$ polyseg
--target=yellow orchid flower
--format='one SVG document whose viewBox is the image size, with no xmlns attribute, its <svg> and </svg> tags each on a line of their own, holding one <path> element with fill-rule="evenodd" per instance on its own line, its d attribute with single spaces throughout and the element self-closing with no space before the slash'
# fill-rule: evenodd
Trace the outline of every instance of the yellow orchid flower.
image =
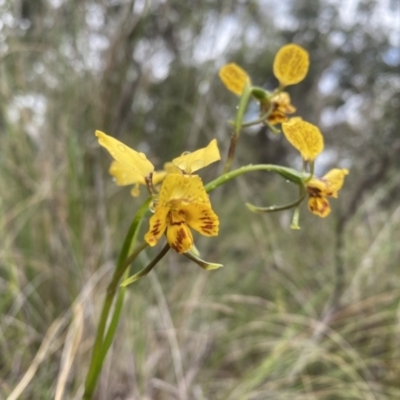
<svg viewBox="0 0 400 400">
<path fill-rule="evenodd" d="M 280 48 L 274 59 L 273 70 L 275 76 L 282 87 L 298 83 L 304 79 L 307 74 L 309 67 L 309 54 L 305 49 L 298 45 L 291 43 Z"/>
<path fill-rule="evenodd" d="M 229 64 L 225 65 L 219 70 L 219 76 L 226 88 L 235 94 L 240 96 L 242 93 L 246 84 L 251 85 L 251 80 L 247 73 L 238 65 L 234 63 Z"/>
<path fill-rule="evenodd" d="M 214 236 L 218 235 L 219 221 L 217 216 L 213 211 L 208 197 L 201 179 L 198 175 L 187 175 L 171 173 L 167 175 L 162 184 L 159 197 L 155 209 L 155 213 L 150 219 L 149 231 L 145 234 L 145 240 L 150 246 L 154 246 L 166 230 L 167 241 L 172 249 L 179 253 L 183 253 L 191 249 L 193 245 L 193 237 L 189 227 L 206 236 Z"/>
<path fill-rule="evenodd" d="M 100 131 L 96 131 L 96 135 L 99 139 L 99 144 L 106 148 L 115 160 L 111 165 L 109 171 L 119 185 L 125 185 L 134 184 L 133 195 L 137 195 L 138 185 L 147 183 L 145 178 L 152 177 L 154 185 L 162 181 L 161 189 L 155 208 L 155 212 L 150 221 L 150 226 L 145 238 L 149 245 L 154 246 L 166 230 L 168 245 L 179 253 L 184 253 L 193 247 L 193 237 L 189 227 L 206 236 L 214 236 L 218 234 L 219 222 L 218 218 L 211 208 L 210 202 L 201 179 L 198 175 L 189 175 L 194 172 L 220 159 L 220 155 L 216 140 L 212 140 L 207 147 L 183 155 L 164 165 L 164 171 L 154 172 L 154 167 L 143 153 L 139 153 L 113 138 Z"/>
<path fill-rule="evenodd" d="M 329 215 L 331 209 L 327 197 L 337 198 L 339 190 L 342 188 L 345 176 L 350 172 L 346 169 L 333 169 L 321 178 L 313 177 L 306 185 L 309 196 L 308 207 L 311 212 L 323 218 Z"/>
<path fill-rule="evenodd" d="M 286 92 L 281 92 L 271 97 L 272 98 L 265 102 L 261 102 L 261 109 L 262 113 L 266 113 L 272 108 L 271 112 L 266 119 L 270 125 L 274 125 L 285 122 L 289 119 L 287 115 L 296 112 L 296 108 L 291 104 L 291 100 L 290 95 Z"/>
<path fill-rule="evenodd" d="M 308 122 L 304 121 L 299 117 L 293 117 L 289 121 L 282 123 L 282 129 L 284 134 L 287 139 L 301 154 L 304 161 L 314 161 L 317 155 L 321 153 L 324 147 L 323 137 L 318 127 Z"/>
</svg>

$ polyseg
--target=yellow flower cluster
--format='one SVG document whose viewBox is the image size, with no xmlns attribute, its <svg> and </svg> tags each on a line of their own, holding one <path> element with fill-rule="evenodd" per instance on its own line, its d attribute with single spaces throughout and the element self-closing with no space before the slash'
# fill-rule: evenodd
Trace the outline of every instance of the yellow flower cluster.
<svg viewBox="0 0 400 400">
<path fill-rule="evenodd" d="M 109 170 L 119 185 L 146 184 L 152 192 L 152 186 L 161 183 L 160 193 L 155 199 L 155 206 L 154 215 L 150 218 L 149 229 L 144 238 L 150 246 L 154 246 L 165 232 L 169 246 L 179 253 L 187 252 L 194 246 L 193 236 L 189 228 L 193 229 L 206 236 L 214 236 L 218 235 L 219 219 L 213 210 L 201 179 L 198 175 L 192 175 L 196 171 L 220 159 L 220 155 L 216 140 L 212 140 L 207 147 L 198 150 L 192 153 L 188 153 L 174 159 L 167 166 L 166 171 L 158 172 L 154 170 L 154 166 L 147 158 L 145 154 L 135 151 L 114 138 L 100 131 L 95 131 L 100 145 L 106 149 L 114 159 Z"/>
<path fill-rule="evenodd" d="M 269 93 L 263 90 L 257 90 L 262 96 L 254 94 L 260 104 L 260 113 L 265 116 L 265 122 L 269 125 L 275 125 L 287 121 L 288 119 L 287 115 L 295 112 L 296 108 L 291 103 L 289 93 L 281 91 L 287 86 L 301 82 L 305 77 L 308 71 L 309 65 L 309 56 L 307 51 L 300 46 L 293 44 L 289 44 L 282 47 L 275 56 L 273 67 L 273 71 L 280 84 L 279 88 L 272 93 Z M 221 80 L 227 89 L 237 95 L 241 95 L 246 85 L 252 86 L 251 80 L 247 73 L 241 67 L 234 63 L 231 63 L 224 66 L 220 69 L 219 74 Z"/>
<path fill-rule="evenodd" d="M 227 64 L 220 69 L 219 76 L 226 88 L 237 95 L 242 95 L 246 85 L 252 88 L 254 97 L 259 101 L 261 114 L 265 116 L 265 122 L 270 126 L 282 123 L 282 131 L 286 138 L 300 153 L 304 162 L 313 165 L 315 158 L 323 151 L 324 145 L 323 137 L 318 127 L 297 117 L 288 118 L 288 114 L 293 114 L 297 110 L 291 103 L 290 95 L 282 90 L 287 86 L 301 82 L 307 74 L 309 66 L 309 56 L 306 50 L 295 44 L 289 44 L 280 48 L 275 57 L 273 65 L 273 72 L 280 84 L 278 89 L 271 93 L 259 88 L 252 87 L 251 79 L 241 67 L 234 63 Z M 336 197 L 344 181 L 344 176 L 348 174 L 348 169 L 333 169 L 322 178 L 313 177 L 311 180 L 307 179 L 306 185 L 309 196 L 309 210 L 320 217 L 326 217 L 330 212 L 330 206 L 327 197 Z"/>
<path fill-rule="evenodd" d="M 100 145 L 110 153 L 114 160 L 108 170 L 119 186 L 133 185 L 132 196 L 139 196 L 139 185 L 145 185 L 153 196 L 154 204 L 154 215 L 150 218 L 148 231 L 145 235 L 145 241 L 153 247 L 165 233 L 169 246 L 179 253 L 185 253 L 193 248 L 194 241 L 191 228 L 205 236 L 218 235 L 219 219 L 212 209 L 210 201 L 200 177 L 193 173 L 220 159 L 220 154 L 215 138 L 206 147 L 180 156 L 165 164 L 163 170 L 157 171 L 144 154 L 128 147 L 114 138 L 100 131 L 95 131 Z M 315 158 L 323 151 L 324 145 L 323 137 L 318 127 L 297 117 L 287 117 L 296 111 L 287 92 L 283 91 L 285 87 L 301 82 L 307 74 L 309 67 L 309 56 L 306 50 L 295 44 L 288 44 L 279 50 L 274 58 L 273 72 L 279 83 L 279 87 L 271 93 L 261 88 L 253 87 L 249 75 L 241 67 L 234 63 L 227 64 L 220 69 L 219 76 L 228 90 L 246 99 L 249 93 L 259 102 L 261 118 L 254 123 L 262 122 L 272 127 L 277 124 L 281 124 L 283 133 L 290 144 L 300 152 L 305 166 L 309 165 L 312 172 Z M 330 213 L 330 206 L 327 197 L 336 197 L 348 173 L 347 169 L 333 169 L 322 178 L 305 176 L 304 181 L 309 197 L 309 209 L 315 214 L 324 217 Z M 157 185 L 161 185 L 158 192 Z"/>
</svg>

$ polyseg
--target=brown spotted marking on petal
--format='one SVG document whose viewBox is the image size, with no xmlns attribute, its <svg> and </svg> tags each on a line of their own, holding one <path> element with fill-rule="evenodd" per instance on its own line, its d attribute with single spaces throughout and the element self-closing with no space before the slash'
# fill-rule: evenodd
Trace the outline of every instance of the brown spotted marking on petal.
<svg viewBox="0 0 400 400">
<path fill-rule="evenodd" d="M 187 226 L 184 224 L 176 224 L 181 226 L 175 230 L 175 236 L 173 241 L 169 242 L 170 246 L 177 252 L 179 253 L 183 253 L 188 250 L 191 246 L 192 244 L 192 240 L 193 240 L 191 236 Z"/>
<path fill-rule="evenodd" d="M 214 225 L 212 224 L 209 224 L 201 226 L 201 230 L 206 233 L 210 235 L 212 234 L 210 233 L 212 233 L 214 229 Z"/>
<path fill-rule="evenodd" d="M 185 220 L 185 214 L 183 210 L 175 209 L 171 209 L 167 217 L 168 221 L 167 238 L 168 242 L 173 249 L 179 253 L 184 253 L 192 247 L 193 243 L 193 238 L 191 234 L 190 230 Z"/>
<path fill-rule="evenodd" d="M 203 216 L 198 219 L 204 223 L 200 226 L 201 230 L 208 234 L 210 234 L 215 230 L 215 226 L 214 221 L 207 213 L 207 212 L 203 210 L 202 212 Z"/>
<path fill-rule="evenodd" d="M 155 223 L 153 228 L 150 233 L 151 234 L 155 236 L 159 235 L 160 231 L 161 221 L 158 219 Z"/>
<path fill-rule="evenodd" d="M 168 215 L 168 224 L 171 225 L 181 225 L 185 223 L 186 222 L 182 219 L 178 220 L 174 220 L 174 215 L 171 211 Z"/>
<path fill-rule="evenodd" d="M 218 232 L 217 227 L 217 226 L 214 220 L 210 218 L 208 218 L 203 220 L 204 222 L 200 227 L 201 230 L 206 233 L 210 235 L 214 233 L 215 234 Z"/>
<path fill-rule="evenodd" d="M 177 230 L 176 240 L 172 245 L 171 247 L 176 251 L 179 253 L 182 251 L 182 245 L 183 241 L 186 237 L 186 233 L 182 226 Z M 181 224 L 180 222 L 179 224 Z"/>
<path fill-rule="evenodd" d="M 316 187 L 312 187 L 308 186 L 307 188 L 307 192 L 308 192 L 310 196 L 315 197 L 321 197 L 321 191 L 320 189 Z"/>
</svg>

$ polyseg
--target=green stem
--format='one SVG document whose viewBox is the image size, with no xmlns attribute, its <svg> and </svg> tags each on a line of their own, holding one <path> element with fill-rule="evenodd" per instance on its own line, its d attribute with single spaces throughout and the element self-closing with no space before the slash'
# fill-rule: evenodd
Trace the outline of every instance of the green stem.
<svg viewBox="0 0 400 400">
<path fill-rule="evenodd" d="M 100 365 L 102 365 L 110 347 L 113 341 L 115 334 L 120 318 L 122 311 L 122 307 L 124 302 L 124 298 L 126 290 L 126 288 L 121 288 L 118 292 L 117 297 L 115 301 L 115 305 L 113 314 L 107 331 L 105 337 L 103 345 L 101 352 L 100 361 L 101 359 Z M 129 272 L 129 268 L 127 268 L 124 273 L 122 279 L 127 276 Z"/>
<path fill-rule="evenodd" d="M 125 269 L 119 268 L 116 269 L 111 281 L 108 286 L 97 332 L 91 363 L 85 384 L 85 392 L 83 399 L 88 400 L 92 398 L 103 364 L 106 354 L 113 339 L 109 336 L 107 341 L 108 347 L 106 345 L 106 340 L 103 341 L 105 329 L 109 318 L 109 314 L 118 286 L 119 281 L 126 269 L 130 264 L 140 253 L 144 249 L 149 245 L 147 243 L 143 243 L 135 249 L 135 250 L 127 260 L 130 261 L 123 264 Z M 115 333 L 115 329 L 110 328 L 109 332 Z M 115 325 L 118 321 L 114 321 Z"/>
<path fill-rule="evenodd" d="M 281 206 L 275 206 L 261 207 L 255 206 L 249 203 L 245 203 L 249 210 L 253 212 L 258 213 L 276 212 L 291 209 L 300 205 L 303 201 L 306 196 L 307 193 L 304 184 L 299 184 L 299 198 L 295 201 L 285 205 Z"/>
<path fill-rule="evenodd" d="M 210 192 L 229 181 L 237 177 L 246 173 L 265 170 L 266 171 L 275 172 L 279 174 L 285 178 L 297 184 L 303 184 L 304 178 L 304 174 L 293 169 L 270 164 L 260 164 L 256 165 L 252 165 L 244 166 L 232 171 L 223 174 L 214 180 L 210 182 L 205 186 L 206 192 Z"/>
<path fill-rule="evenodd" d="M 166 244 L 160 252 L 147 266 L 137 273 L 128 278 L 124 280 L 123 281 L 120 286 L 125 287 L 134 282 L 138 280 L 149 273 L 155 266 L 167 253 L 170 249 L 170 248 L 169 244 Z"/>
<path fill-rule="evenodd" d="M 108 284 L 107 293 L 104 302 L 93 348 L 91 361 L 85 383 L 85 392 L 82 399 L 89 400 L 92 398 L 102 367 L 106 355 L 113 338 L 120 314 L 120 310 L 116 307 L 116 313 L 113 317 L 110 327 L 107 333 L 106 340 L 103 341 L 110 310 L 117 290 L 119 281 L 125 271 L 131 263 L 144 248 L 147 247 L 147 243 L 140 245 L 128 258 L 129 249 L 134 245 L 141 222 L 148 209 L 151 199 L 147 199 L 137 212 L 128 231 L 119 255 L 117 265 L 109 285 Z"/>
<path fill-rule="evenodd" d="M 305 183 L 307 183 L 313 178 L 314 174 L 314 164 L 315 166 L 314 160 L 310 162 L 310 169 L 309 176 L 306 180 Z"/>
<path fill-rule="evenodd" d="M 110 322 L 100 353 L 98 365 L 99 369 L 98 376 L 101 371 L 101 368 L 108 351 L 112 343 L 119 320 L 121 313 L 125 290 L 119 290 L 113 315 Z M 107 290 L 107 296 L 110 292 L 114 298 L 117 291 L 119 282 L 124 274 L 128 272 L 128 267 L 137 257 L 148 245 L 147 243 L 141 243 L 135 250 L 126 260 L 123 267 L 120 272 L 119 276 L 115 276 L 115 278 L 111 281 Z"/>
<path fill-rule="evenodd" d="M 293 214 L 292 221 L 290 228 L 294 230 L 299 230 L 301 229 L 299 224 L 300 210 L 299 208 L 300 202 L 296 207 Z M 305 183 L 300 187 L 299 194 L 301 196 L 303 196 L 303 200 L 304 199 L 307 193 L 307 189 L 306 188 Z"/>
<path fill-rule="evenodd" d="M 244 128 L 248 127 L 262 123 L 264 123 L 266 119 L 267 119 L 270 114 L 270 112 L 268 112 L 262 115 L 257 119 L 252 121 L 250 121 L 243 123 L 241 127 Z"/>
<path fill-rule="evenodd" d="M 238 110 L 236 116 L 234 126 L 234 130 L 232 134 L 226 162 L 223 170 L 223 174 L 227 173 L 230 169 L 233 161 L 240 132 L 242 125 L 243 118 L 252 92 L 252 87 L 246 84 L 239 102 Z"/>
</svg>

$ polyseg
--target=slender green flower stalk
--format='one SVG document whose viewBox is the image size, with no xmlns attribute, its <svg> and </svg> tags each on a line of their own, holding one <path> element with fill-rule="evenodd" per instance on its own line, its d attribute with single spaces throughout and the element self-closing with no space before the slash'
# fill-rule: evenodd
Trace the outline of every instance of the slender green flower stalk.
<svg viewBox="0 0 400 400">
<path fill-rule="evenodd" d="M 149 273 L 167 253 L 170 249 L 170 247 L 167 243 L 160 252 L 147 266 L 137 273 L 132 276 L 128 278 L 123 280 L 120 286 L 125 288 L 127 286 L 135 282 Z"/>
<path fill-rule="evenodd" d="M 251 165 L 241 167 L 237 169 L 223 174 L 217 178 L 205 185 L 206 192 L 210 193 L 218 187 L 239 176 L 250 172 L 263 171 L 276 172 L 284 178 L 297 184 L 301 184 L 304 179 L 304 174 L 293 169 L 276 165 L 270 164 L 259 164 L 253 165 L 249 164 Z"/>
<path fill-rule="evenodd" d="M 250 99 L 251 93 L 251 86 L 247 83 L 246 83 L 243 90 L 240 100 L 234 124 L 234 129 L 231 138 L 230 144 L 226 161 L 223 170 L 223 174 L 227 172 L 231 169 L 232 163 L 234 159 L 236 149 L 242 127 L 243 120 L 244 116 L 246 110 Z"/>
<path fill-rule="evenodd" d="M 135 246 L 142 220 L 149 208 L 150 200 L 149 198 L 139 209 L 134 218 L 126 236 L 123 244 L 113 276 L 108 286 L 102 309 L 101 315 L 97 331 L 90 364 L 85 383 L 85 390 L 83 399 L 88 400 L 92 398 L 106 355 L 109 348 L 112 342 L 121 313 L 123 301 L 124 291 L 119 291 L 119 296 L 116 303 L 107 333 L 106 330 L 111 308 L 118 289 L 121 278 L 130 265 L 147 246 L 147 243 L 140 244 L 128 257 L 129 249 Z"/>
</svg>

